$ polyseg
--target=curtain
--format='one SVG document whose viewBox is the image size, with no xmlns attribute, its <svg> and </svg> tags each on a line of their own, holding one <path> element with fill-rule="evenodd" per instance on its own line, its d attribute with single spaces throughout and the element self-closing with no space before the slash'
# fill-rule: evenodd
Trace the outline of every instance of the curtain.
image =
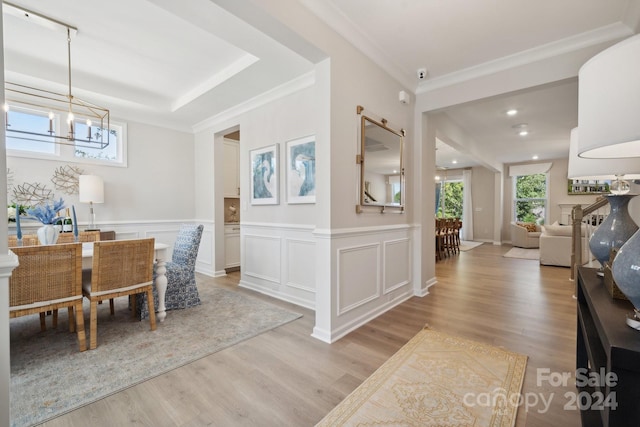
<svg viewBox="0 0 640 427">
<path fill-rule="evenodd" d="M 463 208 L 461 238 L 462 240 L 471 241 L 473 240 L 473 217 L 472 194 L 472 170 L 463 170 Z"/>
</svg>

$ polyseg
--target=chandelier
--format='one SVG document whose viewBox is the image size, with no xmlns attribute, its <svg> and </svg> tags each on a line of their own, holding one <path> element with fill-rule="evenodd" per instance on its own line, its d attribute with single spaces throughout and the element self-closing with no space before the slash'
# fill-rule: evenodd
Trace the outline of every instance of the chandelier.
<svg viewBox="0 0 640 427">
<path fill-rule="evenodd" d="M 78 28 L 7 2 L 3 2 L 3 10 L 7 13 L 21 17 L 39 25 L 57 29 L 66 29 L 67 41 L 68 93 L 59 93 L 26 85 L 5 81 L 5 116 L 6 136 L 17 139 L 54 143 L 86 148 L 103 149 L 109 145 L 110 123 L 109 110 L 78 98 L 72 94 L 71 68 L 71 32 L 76 33 Z M 48 112 L 49 125 L 43 129 L 34 128 L 32 124 L 21 128 L 21 123 L 10 123 L 8 112 L 12 109 L 28 111 Z M 66 131 L 57 132 L 56 117 L 66 118 Z M 85 124 L 86 131 L 76 132 L 77 123 Z"/>
</svg>

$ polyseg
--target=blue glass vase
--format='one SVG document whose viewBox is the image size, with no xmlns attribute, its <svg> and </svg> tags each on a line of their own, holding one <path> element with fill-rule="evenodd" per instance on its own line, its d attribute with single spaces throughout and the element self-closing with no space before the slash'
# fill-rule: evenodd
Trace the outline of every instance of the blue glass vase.
<svg viewBox="0 0 640 427">
<path fill-rule="evenodd" d="M 593 255 L 603 267 L 609 260 L 611 248 L 621 248 L 627 241 L 639 229 L 628 212 L 628 204 L 631 199 L 637 195 L 631 194 L 615 195 L 611 194 L 606 196 L 610 205 L 610 212 L 607 217 L 594 232 L 589 241 L 589 247 Z"/>
<path fill-rule="evenodd" d="M 632 303 L 636 310 L 640 310 L 640 232 L 636 232 L 620 249 L 613 260 L 612 269 L 613 277 L 619 289 L 629 300 Z"/>
</svg>

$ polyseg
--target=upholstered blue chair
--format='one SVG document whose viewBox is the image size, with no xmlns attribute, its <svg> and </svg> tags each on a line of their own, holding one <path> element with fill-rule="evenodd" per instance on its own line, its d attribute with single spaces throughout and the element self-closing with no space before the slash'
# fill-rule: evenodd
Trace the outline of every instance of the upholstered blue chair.
<svg viewBox="0 0 640 427">
<path fill-rule="evenodd" d="M 204 225 L 183 224 L 180 229 L 173 248 L 172 260 L 166 263 L 167 288 L 165 298 L 165 306 L 167 311 L 192 307 L 201 304 L 196 284 L 195 273 L 195 265 Z M 149 315 L 146 296 L 137 298 L 136 310 L 141 320 Z M 153 293 L 156 309 L 159 305 L 157 290 L 154 282 Z"/>
</svg>

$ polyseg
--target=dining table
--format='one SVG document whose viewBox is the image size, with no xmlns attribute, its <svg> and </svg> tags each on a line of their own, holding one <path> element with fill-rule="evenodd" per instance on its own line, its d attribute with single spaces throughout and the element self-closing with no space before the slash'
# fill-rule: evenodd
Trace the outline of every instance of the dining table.
<svg viewBox="0 0 640 427">
<path fill-rule="evenodd" d="M 165 296 L 167 287 L 166 268 L 165 267 L 169 245 L 164 243 L 155 242 L 154 247 L 155 254 L 154 271 L 154 282 L 158 294 L 157 319 L 161 322 L 165 321 L 166 315 Z M 93 252 L 93 242 L 82 243 L 82 260 L 83 268 L 92 268 Z"/>
</svg>

